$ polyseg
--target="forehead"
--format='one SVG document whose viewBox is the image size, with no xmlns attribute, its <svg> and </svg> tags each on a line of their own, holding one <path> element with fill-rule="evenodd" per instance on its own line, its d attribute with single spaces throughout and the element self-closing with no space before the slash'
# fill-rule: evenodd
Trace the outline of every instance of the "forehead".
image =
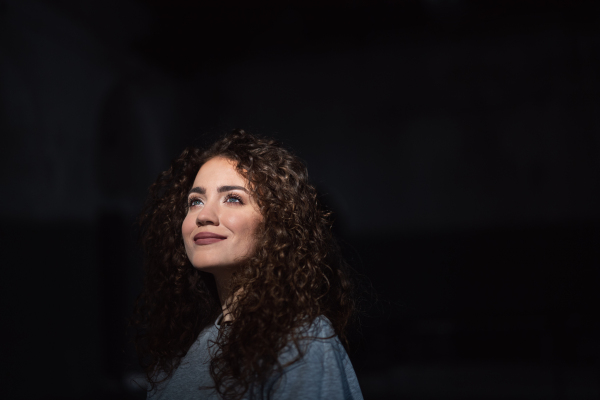
<svg viewBox="0 0 600 400">
<path fill-rule="evenodd" d="M 233 184 L 234 183 L 242 186 L 246 186 L 246 179 L 237 172 L 235 162 L 226 158 L 220 157 L 216 157 L 209 160 L 201 166 L 194 181 L 195 186 L 199 184 L 204 186 L 209 185 L 212 183 L 219 185 Z"/>
</svg>

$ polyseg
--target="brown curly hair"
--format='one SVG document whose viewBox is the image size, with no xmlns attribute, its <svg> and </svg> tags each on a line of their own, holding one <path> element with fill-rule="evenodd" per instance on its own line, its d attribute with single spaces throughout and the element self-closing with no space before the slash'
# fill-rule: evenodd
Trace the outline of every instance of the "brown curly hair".
<svg viewBox="0 0 600 400">
<path fill-rule="evenodd" d="M 319 316 L 327 317 L 343 343 L 347 346 L 347 327 L 354 314 L 355 304 L 350 269 L 341 256 L 331 232 L 330 213 L 325 211 L 318 202 L 316 189 L 309 183 L 306 167 L 299 159 L 273 140 L 256 137 L 237 129 L 203 152 L 195 148 L 187 148 L 150 188 L 149 198 L 140 217 L 142 246 L 145 252 L 145 278 L 143 290 L 137 301 L 133 320 L 137 330 L 135 341 L 140 361 L 146 372 L 152 390 L 161 382 L 170 377 L 201 331 L 216 320 L 222 310 L 213 276 L 192 266 L 185 252 L 181 229 L 182 222 L 187 215 L 187 196 L 198 171 L 206 161 L 219 156 L 234 161 L 239 174 L 247 179 L 264 220 L 256 233 L 257 244 L 254 252 L 233 275 L 228 293 L 243 293 L 229 309 L 233 318 L 228 330 L 221 330 L 211 362 L 210 370 L 217 391 L 224 399 L 240 399 L 254 384 L 264 385 L 269 377 L 283 369 L 277 356 L 288 343 L 294 344 L 301 357 L 301 329 Z"/>
</svg>

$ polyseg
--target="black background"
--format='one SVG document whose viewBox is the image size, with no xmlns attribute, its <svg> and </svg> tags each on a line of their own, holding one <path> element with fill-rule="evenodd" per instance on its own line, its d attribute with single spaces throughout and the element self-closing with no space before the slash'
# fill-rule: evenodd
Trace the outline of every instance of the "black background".
<svg viewBox="0 0 600 400">
<path fill-rule="evenodd" d="M 351 357 L 366 399 L 576 399 L 599 398 L 600 347 L 598 313 L 600 201 L 600 8 L 596 2 L 560 1 L 476 1 L 454 0 L 377 1 L 229 2 L 218 6 L 179 0 L 76 1 L 4 0 L 0 2 L 0 113 L 2 194 L 0 212 L 2 240 L 2 398 L 35 399 L 145 398 L 134 383 L 140 376 L 126 324 L 142 276 L 134 223 L 149 185 L 187 145 L 203 146 L 234 127 L 277 138 L 304 159 L 325 203 L 335 212 L 335 231 L 350 262 L 376 292 L 359 329 L 354 329 Z"/>
</svg>

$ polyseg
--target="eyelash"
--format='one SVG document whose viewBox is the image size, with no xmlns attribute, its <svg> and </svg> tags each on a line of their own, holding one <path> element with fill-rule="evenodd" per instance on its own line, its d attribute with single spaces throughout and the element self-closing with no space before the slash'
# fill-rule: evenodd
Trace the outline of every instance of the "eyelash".
<svg viewBox="0 0 600 400">
<path fill-rule="evenodd" d="M 237 202 L 232 202 L 229 204 L 238 204 L 243 205 L 244 203 L 242 199 L 239 195 L 233 193 L 229 193 L 225 198 L 224 202 L 228 204 L 228 200 L 233 198 L 237 200 Z M 188 200 L 188 208 L 190 208 L 194 206 L 193 202 L 199 201 L 203 201 L 198 197 L 193 197 Z"/>
<path fill-rule="evenodd" d="M 188 208 L 190 208 L 194 206 L 193 203 L 197 201 L 201 201 L 200 199 L 196 197 L 193 197 L 188 200 Z"/>
<path fill-rule="evenodd" d="M 233 198 L 234 199 L 238 200 L 238 204 L 244 204 L 243 200 L 242 199 L 239 195 L 231 193 L 227 195 L 225 199 L 225 202 L 228 202 L 228 200 Z"/>
</svg>

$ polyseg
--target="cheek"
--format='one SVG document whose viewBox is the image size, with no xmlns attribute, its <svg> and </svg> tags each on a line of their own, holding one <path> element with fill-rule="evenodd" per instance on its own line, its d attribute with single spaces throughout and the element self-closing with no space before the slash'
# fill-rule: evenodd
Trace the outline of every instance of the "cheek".
<svg viewBox="0 0 600 400">
<path fill-rule="evenodd" d="M 239 239 L 244 240 L 248 240 L 253 238 L 260 221 L 258 217 L 254 216 L 242 215 L 232 215 L 227 218 L 227 223 L 231 231 L 232 231 L 237 235 Z"/>
<path fill-rule="evenodd" d="M 184 237 L 184 239 L 192 232 L 195 227 L 194 219 L 189 213 L 185 218 L 182 224 L 182 233 Z"/>
</svg>

